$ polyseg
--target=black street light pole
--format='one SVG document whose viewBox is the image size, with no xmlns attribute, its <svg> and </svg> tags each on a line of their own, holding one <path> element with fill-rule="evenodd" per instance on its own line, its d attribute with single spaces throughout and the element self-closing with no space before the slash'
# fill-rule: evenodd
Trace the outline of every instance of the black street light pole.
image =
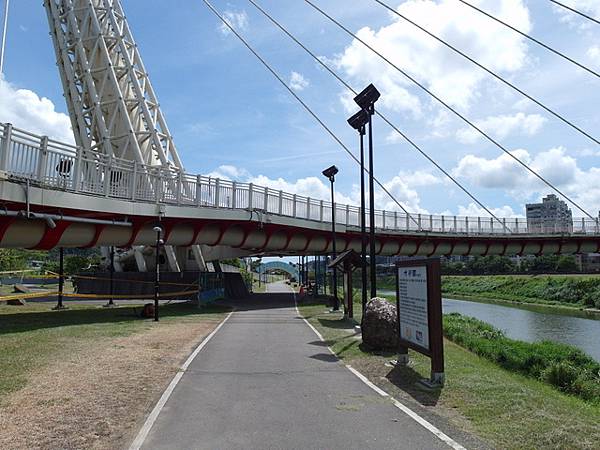
<svg viewBox="0 0 600 450">
<path fill-rule="evenodd" d="M 335 219 L 335 201 L 334 188 L 335 176 L 338 172 L 337 166 L 333 165 L 322 172 L 324 176 L 328 178 L 330 182 L 331 190 L 331 204 L 332 232 L 332 260 L 336 258 L 337 251 L 336 250 L 336 242 Z M 336 268 L 333 268 L 333 277 L 332 284 L 334 301 L 333 310 L 338 312 L 339 308 L 339 302 L 337 288 L 337 273 Z"/>
<path fill-rule="evenodd" d="M 114 307 L 114 263 L 115 251 L 114 246 L 111 246 L 110 249 L 109 275 L 109 296 L 110 294 L 109 300 L 105 307 Z"/>
<path fill-rule="evenodd" d="M 361 225 L 361 269 L 362 293 L 361 302 L 363 317 L 365 313 L 367 300 L 367 264 L 366 249 L 367 245 L 366 224 L 365 188 L 364 165 L 364 136 L 366 133 L 365 126 L 369 121 L 370 116 L 365 110 L 361 110 L 348 119 L 348 123 L 359 133 L 360 149 L 360 181 L 361 203 L 360 221 Z"/>
<path fill-rule="evenodd" d="M 160 263 L 159 259 L 160 255 L 160 246 L 162 242 L 161 235 L 162 231 L 163 231 L 161 226 L 155 226 L 152 230 L 156 232 L 156 241 L 155 264 L 154 303 L 154 321 L 159 321 L 159 299 L 160 277 Z"/>
<path fill-rule="evenodd" d="M 64 284 L 64 251 L 63 247 L 59 247 L 59 276 L 58 297 L 57 304 L 54 310 L 58 310 L 65 309 L 63 302 Z"/>
<path fill-rule="evenodd" d="M 372 125 L 372 116 L 374 112 L 374 105 L 372 105 L 370 109 L 369 121 L 368 125 L 369 129 L 369 236 L 370 282 L 370 297 L 373 298 L 377 296 L 376 277 L 376 264 L 375 241 L 375 212 L 374 189 L 374 177 L 373 173 L 374 169 L 373 146 Z"/>
<path fill-rule="evenodd" d="M 377 296 L 376 275 L 375 230 L 375 212 L 374 189 L 374 169 L 373 146 L 372 119 L 375 112 L 374 104 L 379 99 L 380 94 L 373 84 L 371 84 L 355 97 L 354 100 L 360 108 L 368 113 L 369 117 L 368 123 L 369 133 L 369 220 L 370 229 L 369 232 L 369 247 L 370 269 L 370 293 L 372 298 Z"/>
</svg>

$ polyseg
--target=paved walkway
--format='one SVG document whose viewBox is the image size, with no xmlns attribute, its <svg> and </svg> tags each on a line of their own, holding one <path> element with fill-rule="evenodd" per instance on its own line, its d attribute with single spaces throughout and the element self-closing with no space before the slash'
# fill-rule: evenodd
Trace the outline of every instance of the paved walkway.
<svg viewBox="0 0 600 450">
<path fill-rule="evenodd" d="M 237 310 L 199 354 L 186 372 L 154 424 L 142 448 L 147 450 L 174 449 L 329 449 L 440 449 L 449 447 L 363 383 L 337 360 L 297 314 L 292 294 L 284 292 L 290 288 L 281 282 L 268 287 L 268 294 L 255 295 L 252 300 L 238 303 Z"/>
</svg>

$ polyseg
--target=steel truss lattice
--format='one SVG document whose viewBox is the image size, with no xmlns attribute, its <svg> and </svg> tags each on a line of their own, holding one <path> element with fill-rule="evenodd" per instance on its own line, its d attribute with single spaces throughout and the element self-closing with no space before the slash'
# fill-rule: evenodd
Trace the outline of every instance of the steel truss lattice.
<svg viewBox="0 0 600 450">
<path fill-rule="evenodd" d="M 44 0 L 62 84 L 76 142 L 83 152 L 93 152 L 146 165 L 164 167 L 176 177 L 184 169 L 124 13 L 120 0 Z M 178 270 L 178 263 L 173 260 L 173 249 L 166 245 L 165 249 L 172 270 Z M 193 253 L 200 267 L 205 267 L 200 248 L 193 245 Z"/>
<path fill-rule="evenodd" d="M 77 144 L 83 148 L 115 157 L 150 165 L 173 166 L 179 170 L 183 167 L 122 8 L 120 0 L 45 0 L 45 4 L 63 87 Z"/>
</svg>

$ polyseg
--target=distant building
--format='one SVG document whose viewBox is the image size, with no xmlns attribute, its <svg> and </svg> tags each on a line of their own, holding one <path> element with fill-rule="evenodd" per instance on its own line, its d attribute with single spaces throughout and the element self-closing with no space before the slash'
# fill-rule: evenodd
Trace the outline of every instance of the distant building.
<svg viewBox="0 0 600 450">
<path fill-rule="evenodd" d="M 550 194 L 542 199 L 542 203 L 526 204 L 526 213 L 528 228 L 528 232 L 549 233 L 573 232 L 573 222 L 572 213 L 565 202 L 560 200 L 556 195 Z"/>
</svg>

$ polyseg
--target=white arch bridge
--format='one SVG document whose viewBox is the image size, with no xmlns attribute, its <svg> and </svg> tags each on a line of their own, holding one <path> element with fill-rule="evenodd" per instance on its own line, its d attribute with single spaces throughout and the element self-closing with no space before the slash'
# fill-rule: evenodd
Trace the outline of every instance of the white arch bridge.
<svg viewBox="0 0 600 450">
<path fill-rule="evenodd" d="M 329 202 L 300 196 L 255 185 L 188 174 L 173 165 L 153 166 L 114 157 L 62 143 L 15 128 L 8 124 L 0 124 L 0 246 L 39 249 L 104 246 L 132 247 L 155 244 L 154 224 L 160 220 L 165 230 L 165 244 L 175 246 L 202 246 L 207 260 L 246 255 L 281 255 L 324 254 L 332 250 L 330 227 L 332 206 Z M 469 217 L 426 215 L 407 215 L 399 212 L 376 210 L 376 252 L 382 255 L 484 255 L 565 254 L 600 251 L 600 233 L 598 221 L 591 219 L 574 219 L 572 227 L 540 230 L 531 228 L 523 218 L 505 218 L 498 222 L 488 217 Z M 348 249 L 360 250 L 360 210 L 356 206 L 335 204 L 338 252 Z"/>
</svg>

